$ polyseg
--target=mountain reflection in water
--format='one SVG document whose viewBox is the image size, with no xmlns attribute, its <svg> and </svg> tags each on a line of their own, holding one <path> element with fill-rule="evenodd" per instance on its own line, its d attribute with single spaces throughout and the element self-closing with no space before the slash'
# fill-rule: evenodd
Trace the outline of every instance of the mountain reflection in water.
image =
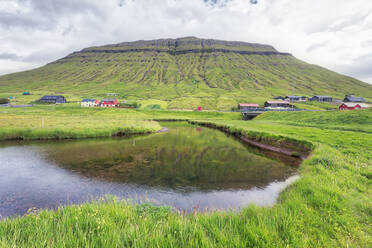
<svg viewBox="0 0 372 248">
<path fill-rule="evenodd" d="M 212 209 L 240 208 L 250 203 L 261 205 L 270 205 L 274 204 L 280 192 L 296 178 L 297 166 L 287 164 L 299 164 L 298 160 L 288 157 L 283 159 L 276 154 L 269 154 L 247 146 L 219 131 L 207 128 L 197 127 L 184 123 L 162 123 L 169 128 L 169 132 L 126 138 L 98 139 L 71 141 L 19 143 L 6 144 L 0 147 L 0 215 L 3 217 L 16 214 L 24 214 L 30 207 L 43 208 L 55 208 L 62 204 L 79 203 L 109 194 L 131 199 L 135 202 L 151 201 L 159 205 L 169 205 L 181 210 L 190 211 L 197 207 L 201 210 Z"/>
</svg>

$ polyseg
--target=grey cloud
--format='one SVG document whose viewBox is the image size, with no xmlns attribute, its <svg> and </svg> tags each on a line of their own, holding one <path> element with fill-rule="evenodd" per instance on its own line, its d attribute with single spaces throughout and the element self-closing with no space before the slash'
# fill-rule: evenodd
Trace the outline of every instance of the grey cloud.
<svg viewBox="0 0 372 248">
<path fill-rule="evenodd" d="M 10 13 L 5 9 L 0 9 L 0 26 L 10 29 L 14 27 L 18 27 L 26 29 L 35 29 L 48 30 L 54 28 L 60 19 L 79 14 L 85 14 L 89 13 L 98 18 L 105 18 L 109 12 L 105 11 L 92 1 L 56 0 L 51 1 L 49 0 L 14 0 L 20 5 L 22 9 L 27 11 L 14 13 Z"/>
<path fill-rule="evenodd" d="M 362 47 L 365 48 L 372 47 L 372 40 L 365 40 L 367 41 L 363 41 L 361 44 Z"/>
<path fill-rule="evenodd" d="M 13 60 L 17 60 L 20 58 L 14 53 L 0 53 L 0 59 L 6 59 Z"/>
<path fill-rule="evenodd" d="M 307 52 L 311 52 L 322 47 L 326 46 L 329 42 L 328 41 L 324 41 L 326 42 L 317 43 L 310 46 L 306 49 Z"/>
<path fill-rule="evenodd" d="M 355 59 L 352 63 L 348 64 L 342 64 L 335 67 L 336 69 L 337 70 L 349 75 L 356 77 L 368 78 L 372 78 L 372 53 L 367 55 L 361 56 Z"/>
<path fill-rule="evenodd" d="M 328 27 L 327 30 L 333 32 L 338 31 L 351 26 L 358 25 L 362 25 L 362 24 L 372 13 L 372 9 L 371 9 L 365 14 L 362 13 L 365 11 L 357 13 L 353 15 L 346 20 L 335 25 L 331 27 Z"/>
</svg>

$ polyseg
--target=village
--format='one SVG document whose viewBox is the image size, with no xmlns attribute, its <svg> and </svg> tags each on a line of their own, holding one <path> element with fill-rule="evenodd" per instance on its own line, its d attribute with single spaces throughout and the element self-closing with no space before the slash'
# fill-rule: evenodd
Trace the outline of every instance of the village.
<svg viewBox="0 0 372 248">
<path fill-rule="evenodd" d="M 235 112 L 250 113 L 253 117 L 263 112 L 270 111 L 306 111 L 309 109 L 299 108 L 294 105 L 298 103 L 314 102 L 327 103 L 338 106 L 338 110 L 353 110 L 366 109 L 371 108 L 364 98 L 351 95 L 346 95 L 344 99 L 336 99 L 331 96 L 320 95 L 316 95 L 311 97 L 301 96 L 278 96 L 264 102 L 263 107 L 256 103 L 239 103 L 237 107 L 233 107 L 231 111 Z M 107 93 L 108 98 L 104 98 L 100 100 L 89 98 L 83 99 L 79 102 L 81 107 L 121 108 L 138 108 L 140 104 L 123 101 L 119 102 L 117 98 L 118 94 L 114 93 Z M 47 104 L 63 104 L 68 102 L 65 96 L 61 95 L 45 95 L 36 102 Z M 7 97 L 9 98 L 0 99 L 0 106 L 19 107 L 27 107 L 32 106 L 32 104 L 26 105 L 11 105 L 9 100 L 15 100 L 14 96 Z M 195 111 L 203 111 L 203 106 L 197 106 Z M 23 92 L 24 97 L 32 94 L 29 92 Z"/>
<path fill-rule="evenodd" d="M 308 99 L 306 96 L 289 96 L 283 97 L 279 96 L 265 102 L 263 107 L 260 107 L 259 104 L 251 103 L 240 103 L 237 108 L 242 112 L 265 111 L 272 111 L 279 110 L 284 111 L 303 110 L 307 109 L 296 109 L 293 103 L 310 101 L 327 103 L 339 105 L 338 110 L 351 110 L 366 109 L 370 108 L 370 105 L 366 103 L 365 99 L 361 97 L 357 97 L 353 95 L 346 95 L 343 100 L 334 99 L 333 97 L 329 96 L 316 95 Z"/>
<path fill-rule="evenodd" d="M 253 103 L 240 103 L 238 106 L 238 110 L 241 112 L 266 111 L 292 111 L 296 110 L 298 111 L 307 109 L 297 109 L 293 104 L 297 102 L 303 102 L 310 101 L 328 103 L 337 104 L 339 105 L 338 110 L 350 110 L 367 109 L 371 107 L 366 102 L 364 98 L 351 95 L 346 95 L 343 100 L 337 100 L 330 96 L 315 95 L 315 96 L 308 98 L 305 96 L 287 96 L 283 97 L 279 96 L 265 102 L 263 108 L 259 104 Z M 135 105 L 126 103 L 125 101 L 120 105 L 116 98 L 105 98 L 100 101 L 96 99 L 83 99 L 81 102 L 81 107 L 93 107 L 116 108 L 120 106 L 123 106 L 127 108 L 135 108 Z M 67 101 L 65 97 L 61 95 L 54 96 L 44 96 L 38 101 L 46 103 L 53 103 L 57 104 L 62 103 L 66 103 Z M 204 107 L 199 106 L 195 109 L 198 111 L 202 111 Z"/>
</svg>

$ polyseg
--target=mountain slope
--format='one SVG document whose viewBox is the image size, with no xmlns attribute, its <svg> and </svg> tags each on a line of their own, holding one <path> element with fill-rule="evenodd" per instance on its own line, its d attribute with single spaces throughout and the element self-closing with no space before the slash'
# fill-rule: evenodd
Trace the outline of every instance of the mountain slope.
<svg viewBox="0 0 372 248">
<path fill-rule="evenodd" d="M 118 44 L 87 48 L 39 68 L 33 70 L 1 76 L 0 83 L 3 92 L 41 91 L 46 92 L 63 92 L 81 97 L 90 96 L 103 96 L 109 92 L 115 92 L 120 94 L 121 98 L 135 99 L 144 98 L 164 100 L 169 101 L 169 108 L 192 108 L 199 105 L 213 109 L 230 107 L 241 101 L 262 102 L 267 98 L 278 95 L 304 95 L 325 94 L 341 98 L 346 94 L 354 93 L 368 98 L 372 96 L 372 86 L 357 80 L 314 65 L 308 64 L 297 59 L 290 54 L 277 52 L 272 46 L 248 43 L 201 39 L 193 37 L 188 37 L 177 39 L 166 39 L 147 41 L 127 42 Z"/>
</svg>

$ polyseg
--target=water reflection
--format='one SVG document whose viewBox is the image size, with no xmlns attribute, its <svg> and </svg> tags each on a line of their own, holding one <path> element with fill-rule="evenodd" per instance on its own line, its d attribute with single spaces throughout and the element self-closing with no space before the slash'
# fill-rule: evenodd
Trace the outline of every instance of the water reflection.
<svg viewBox="0 0 372 248">
<path fill-rule="evenodd" d="M 126 198 L 130 198 L 137 202 L 150 201 L 160 205 L 169 205 L 181 210 L 189 211 L 195 208 L 203 210 L 208 209 L 238 208 L 254 202 L 259 205 L 270 205 L 274 203 L 280 191 L 295 179 L 296 167 L 285 165 L 282 159 L 270 159 L 254 149 L 248 148 L 238 141 L 218 131 L 206 128 L 197 128 L 184 123 L 167 123 L 162 124 L 170 128 L 170 132 L 122 139 L 102 139 L 78 141 L 50 142 L 40 142 L 6 146 L 0 149 L 0 216 L 6 216 L 25 213 L 30 207 L 43 208 L 55 208 L 62 204 L 85 202 L 91 198 L 111 194 Z"/>
</svg>

